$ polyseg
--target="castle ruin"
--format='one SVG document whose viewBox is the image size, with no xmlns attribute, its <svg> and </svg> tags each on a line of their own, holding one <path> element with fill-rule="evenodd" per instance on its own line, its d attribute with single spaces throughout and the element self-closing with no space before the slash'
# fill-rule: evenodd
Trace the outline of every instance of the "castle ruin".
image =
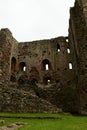
<svg viewBox="0 0 87 130">
<path fill-rule="evenodd" d="M 75 4 L 74 7 L 70 8 L 69 32 L 69 34 L 67 37 L 63 37 L 63 36 L 46 40 L 41 40 L 29 42 L 21 42 L 19 43 L 12 35 L 12 34 L 9 29 L 1 29 L 0 32 L 0 82 L 1 90 L 0 94 L 2 95 L 0 98 L 0 111 L 22 111 L 29 112 L 33 111 L 34 112 L 53 111 L 57 111 L 57 107 L 63 109 L 61 110 L 70 112 L 74 113 L 77 112 L 83 114 L 87 114 L 87 1 L 85 0 L 75 0 Z M 32 85 L 33 86 L 32 90 L 33 90 L 34 95 L 32 98 L 32 102 L 34 101 L 33 105 L 27 104 L 25 105 L 24 95 L 21 94 L 29 95 L 29 93 L 32 93 L 30 89 Z M 13 94 L 18 96 L 13 96 L 14 101 L 11 101 L 12 95 Z M 26 101 L 30 102 L 29 99 L 26 98 Z M 39 104 L 43 105 L 40 108 Z M 24 93 L 19 92 L 23 90 Z M 20 100 L 17 99 L 21 96 Z M 17 110 L 17 106 L 19 106 L 18 108 Z M 5 93 L 8 92 L 9 94 Z M 6 94 L 6 99 L 5 97 Z M 49 109 L 46 108 L 48 107 Z"/>
</svg>

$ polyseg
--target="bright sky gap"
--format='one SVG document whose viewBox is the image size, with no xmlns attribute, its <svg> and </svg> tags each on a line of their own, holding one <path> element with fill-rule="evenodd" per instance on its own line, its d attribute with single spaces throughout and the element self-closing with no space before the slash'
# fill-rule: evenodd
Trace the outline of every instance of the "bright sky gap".
<svg viewBox="0 0 87 130">
<path fill-rule="evenodd" d="M 3 28 L 9 28 L 13 34 L 13 35 L 19 42 L 22 41 L 28 41 L 44 39 L 54 38 L 60 36 L 66 36 L 68 35 L 69 17 L 69 10 L 71 6 L 72 8 L 74 4 L 74 0 L 0 0 L 0 29 Z"/>
</svg>

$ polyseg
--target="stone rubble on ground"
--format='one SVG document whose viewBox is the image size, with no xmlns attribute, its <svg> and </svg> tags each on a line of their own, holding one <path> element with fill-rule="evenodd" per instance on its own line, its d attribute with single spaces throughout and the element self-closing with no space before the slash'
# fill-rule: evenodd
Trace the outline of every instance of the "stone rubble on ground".
<svg viewBox="0 0 87 130">
<path fill-rule="evenodd" d="M 27 124 L 28 123 L 22 122 L 17 122 L 10 124 L 6 126 L 1 127 L 0 130 L 15 130 L 20 127 Z"/>
</svg>

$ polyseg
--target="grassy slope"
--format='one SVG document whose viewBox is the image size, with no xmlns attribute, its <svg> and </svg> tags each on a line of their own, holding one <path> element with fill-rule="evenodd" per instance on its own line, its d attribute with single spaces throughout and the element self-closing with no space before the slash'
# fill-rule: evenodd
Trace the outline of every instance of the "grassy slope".
<svg viewBox="0 0 87 130">
<path fill-rule="evenodd" d="M 21 119 L 17 118 L 2 118 L 0 119 L 4 119 L 7 125 L 8 124 L 14 122 L 19 122 L 24 121 L 22 122 L 27 122 L 28 124 L 18 129 L 19 130 L 87 130 L 87 117 L 85 116 L 81 116 L 83 117 L 79 116 L 66 115 L 62 114 L 19 114 L 19 115 L 17 114 L 11 114 L 7 113 L 12 116 L 14 115 L 17 116 L 15 115 L 20 116 L 20 115 L 24 116 L 34 116 L 32 117 L 39 116 L 37 117 L 48 116 L 46 117 L 51 116 L 52 118 L 52 116 L 56 117 L 57 116 L 61 117 L 61 119 L 55 119 L 57 120 L 49 119 L 27 119 L 19 118 Z M 3 113 L 5 116 L 6 114 L 5 112 L 5 114 Z M 0 114 L 1 116 L 1 112 Z"/>
</svg>

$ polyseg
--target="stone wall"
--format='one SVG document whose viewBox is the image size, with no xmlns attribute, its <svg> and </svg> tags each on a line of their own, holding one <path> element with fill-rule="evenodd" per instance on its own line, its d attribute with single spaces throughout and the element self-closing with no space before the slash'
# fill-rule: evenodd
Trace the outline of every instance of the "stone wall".
<svg viewBox="0 0 87 130">
<path fill-rule="evenodd" d="M 1 70 L 1 82 L 3 83 L 5 83 L 3 82 L 8 83 L 10 79 L 10 65 L 11 67 L 10 62 L 11 55 L 12 41 L 12 36 L 10 35 L 12 35 L 10 31 L 7 29 L 2 29 L 0 32 L 0 41 L 1 55 L 1 59 L 0 64 L 1 62 L 0 66 Z"/>
<path fill-rule="evenodd" d="M 8 84 L 10 80 L 11 74 L 11 59 L 14 55 L 17 59 L 17 47 L 18 49 L 17 45 L 18 47 L 17 41 L 13 38 L 12 33 L 8 30 L 10 29 L 1 29 L 0 34 L 0 80 L 1 84 L 6 83 L 4 84 Z"/>
<path fill-rule="evenodd" d="M 18 45 L 19 52 L 18 57 L 19 66 L 23 63 L 25 67 L 26 65 L 26 70 L 27 71 L 23 72 L 23 67 L 22 70 L 20 68 L 22 67 L 19 67 L 19 76 L 25 74 L 23 75 L 27 75 L 28 79 L 31 80 L 36 80 L 40 83 L 43 84 L 47 84 L 47 83 L 49 79 L 51 83 L 60 82 L 63 84 L 68 82 L 69 81 L 73 79 L 74 75 L 74 71 L 70 70 L 69 69 L 69 62 L 72 62 L 71 54 L 66 51 L 69 50 L 69 43 L 67 42 L 65 37 L 60 37 L 56 38 L 47 40 L 43 40 L 30 42 L 20 43 Z M 48 65 L 48 70 L 46 70 L 46 65 Z"/>
<path fill-rule="evenodd" d="M 9 95 L 4 91 L 4 93 L 2 93 L 2 87 L 1 90 L 2 96 L 0 97 L 1 99 L 1 112 L 4 107 L 6 108 L 2 111 L 8 110 L 9 111 L 14 111 L 14 103 L 19 104 L 19 108 L 15 110 L 18 111 L 22 104 L 23 106 L 23 104 L 19 102 L 23 100 L 25 107 L 26 105 L 25 110 L 24 107 L 20 110 L 22 111 L 24 109 L 24 111 L 31 111 L 31 110 L 27 108 L 28 103 L 24 103 L 26 98 L 26 102 L 30 102 L 29 105 L 33 99 L 34 101 L 32 107 L 32 109 L 34 107 L 36 112 L 38 108 L 36 107 L 35 106 L 35 101 L 38 105 L 38 103 L 42 103 L 43 104 L 42 106 L 47 105 L 46 101 L 42 102 L 42 99 L 46 100 L 50 102 L 58 107 L 62 108 L 64 111 L 77 112 L 84 114 L 87 114 L 87 1 L 85 0 L 76 0 L 75 3 L 74 8 L 73 6 L 70 10 L 69 31 L 69 36 L 67 37 L 59 37 L 51 39 L 45 40 L 41 40 L 29 42 L 23 42 L 19 43 L 13 38 L 12 33 L 8 30 L 10 29 L 1 29 L 0 32 L 0 86 L 11 86 L 16 88 L 18 89 L 12 90 L 10 88 L 6 91 L 11 94 Z M 34 94 L 38 96 L 36 97 L 32 96 L 32 100 L 31 99 L 29 96 L 27 100 L 27 95 L 24 100 L 24 95 L 25 94 L 21 93 L 20 89 L 30 93 L 34 92 Z M 11 95 L 13 95 L 13 93 L 15 93 L 13 97 L 12 98 L 13 101 L 9 102 L 8 98 L 9 99 L 11 100 Z M 8 109 L 6 103 L 7 105 L 8 101 L 11 106 Z M 35 84 L 37 84 L 38 82 L 38 86 L 39 87 L 35 88 Z M 2 101 L 6 99 L 7 98 L 3 105 Z M 45 110 L 41 107 L 40 110 L 44 111 Z M 41 88 L 39 86 L 45 86 Z M 16 102 L 15 99 L 13 98 L 17 98 Z M 6 95 L 6 98 L 3 97 Z M 17 93 L 17 97 L 16 97 L 16 93 Z M 34 99 L 36 98 L 37 100 Z"/>
<path fill-rule="evenodd" d="M 1 89 L 1 94 L 2 92 L 1 99 L 1 111 L 22 111 L 26 112 L 30 111 L 31 113 L 31 101 L 30 103 L 29 100 L 31 98 L 27 97 L 30 98 L 25 100 L 28 102 L 29 109 L 28 109 L 24 100 L 24 94 L 20 92 L 20 88 L 21 89 L 27 92 L 27 91 L 31 93 L 33 92 L 34 96 L 30 97 L 32 98 L 33 106 L 32 111 L 48 111 L 46 104 L 48 106 L 47 102 L 51 102 L 53 104 L 58 108 L 59 105 L 61 109 L 65 107 L 62 106 L 62 96 L 58 96 L 60 92 L 61 91 L 56 92 L 57 86 L 46 89 L 46 93 L 43 89 L 36 89 L 35 86 L 37 80 L 39 86 L 40 85 L 45 85 L 45 86 L 58 83 L 60 88 L 62 88 L 66 85 L 69 85 L 74 78 L 74 69 L 69 69 L 69 62 L 71 62 L 71 51 L 69 47 L 68 38 L 69 37 L 60 37 L 52 39 L 29 42 L 18 43 L 13 37 L 11 33 L 8 29 L 2 29 L 0 32 L 0 45 L 1 49 L 0 50 L 2 55 L 1 60 L 0 65 L 1 69 L 0 72 L 2 72 L 0 75 L 1 76 L 0 81 L 2 85 L 7 87 L 7 89 L 3 88 L 3 94 L 2 91 L 2 86 Z M 36 107 L 35 102 L 40 104 L 39 100 L 40 102 L 41 100 L 42 107 L 38 108 Z M 8 89 L 7 85 L 8 86 L 10 86 L 14 88 L 14 90 Z M 22 104 L 23 104 L 27 107 L 25 107 L 21 108 Z M 57 96 L 54 97 L 54 94 L 53 95 L 52 90 Z M 61 102 L 61 103 L 56 103 L 56 99 L 59 102 Z M 47 95 L 52 98 L 47 98 L 46 95 Z M 19 105 L 18 109 L 15 108 Z M 16 102 L 14 98 L 18 99 L 16 100 Z M 15 94 L 15 96 L 11 96 Z M 23 100 L 23 102 L 19 102 Z M 9 102 L 9 106 L 8 108 L 8 104 Z M 51 108 L 49 109 L 51 112 Z M 47 69 L 46 67 L 47 64 Z M 45 92 L 45 97 L 44 95 Z M 20 96 L 22 95 L 23 97 Z M 48 101 L 43 101 L 46 100 Z M 46 107 L 44 108 L 45 105 Z"/>
<path fill-rule="evenodd" d="M 36 81 L 39 83 L 44 84 L 60 82 L 62 85 L 66 84 L 75 77 L 75 74 L 74 69 L 72 70 L 69 69 L 69 63 L 73 64 L 72 63 L 72 59 L 71 52 L 68 41 L 67 42 L 68 38 L 64 37 L 60 37 L 52 39 L 29 42 L 18 43 L 13 37 L 11 33 L 8 29 L 3 29 L 0 31 L 1 33 L 1 38 L 5 36 L 6 37 L 0 40 L 1 48 L 1 54 L 2 58 L 1 60 L 3 63 L 6 69 L 4 69 L 4 68 L 1 64 L 0 68 L 2 66 L 2 69 L 0 69 L 0 73 L 2 70 L 2 74 L 0 74 L 2 79 L 1 82 L 13 82 L 17 83 L 17 82 L 25 80 L 25 78 L 30 81 Z M 2 52 L 3 50 L 3 54 Z"/>
<path fill-rule="evenodd" d="M 73 58 L 75 62 L 76 74 L 77 79 L 77 83 L 79 99 L 79 108 L 80 112 L 85 113 L 87 113 L 87 1 L 85 0 L 76 0 L 75 5 L 71 10 L 70 27 L 69 32 L 70 30 L 69 37 L 71 44 L 74 53 Z"/>
<path fill-rule="evenodd" d="M 44 99 L 48 101 L 57 106 L 57 107 L 62 109 L 63 111 L 73 113 L 78 113 L 79 108 L 78 105 L 78 100 L 79 102 L 77 92 L 79 91 L 77 90 L 75 85 L 73 82 L 71 83 L 67 86 L 60 86 L 60 85 L 59 83 L 51 85 L 41 87 L 40 85 L 36 90 L 36 93 L 39 97 Z"/>
</svg>

